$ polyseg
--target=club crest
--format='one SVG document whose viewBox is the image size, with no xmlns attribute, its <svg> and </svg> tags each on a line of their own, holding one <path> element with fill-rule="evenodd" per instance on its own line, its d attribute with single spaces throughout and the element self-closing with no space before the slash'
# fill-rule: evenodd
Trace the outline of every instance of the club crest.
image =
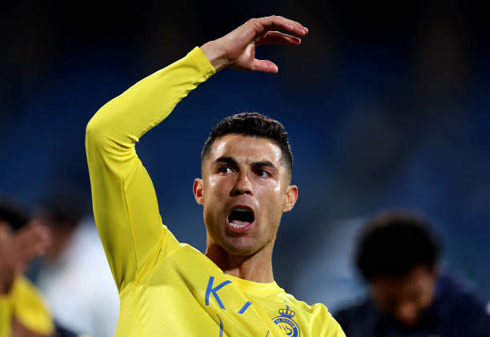
<svg viewBox="0 0 490 337">
<path fill-rule="evenodd" d="M 284 309 L 279 309 L 278 311 L 280 315 L 273 318 L 272 321 L 284 332 L 286 336 L 291 337 L 300 337 L 300 330 L 296 322 L 291 318 L 295 316 L 295 311 L 290 310 L 288 306 Z"/>
</svg>

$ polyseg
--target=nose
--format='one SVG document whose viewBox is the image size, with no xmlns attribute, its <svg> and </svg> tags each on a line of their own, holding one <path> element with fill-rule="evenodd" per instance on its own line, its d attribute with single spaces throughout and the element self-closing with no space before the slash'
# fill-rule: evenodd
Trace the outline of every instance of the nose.
<svg viewBox="0 0 490 337">
<path fill-rule="evenodd" d="M 232 197 L 233 196 L 245 194 L 249 194 L 251 195 L 253 194 L 253 190 L 251 182 L 247 174 L 243 172 L 240 172 L 237 176 L 236 181 L 231 192 Z"/>
</svg>

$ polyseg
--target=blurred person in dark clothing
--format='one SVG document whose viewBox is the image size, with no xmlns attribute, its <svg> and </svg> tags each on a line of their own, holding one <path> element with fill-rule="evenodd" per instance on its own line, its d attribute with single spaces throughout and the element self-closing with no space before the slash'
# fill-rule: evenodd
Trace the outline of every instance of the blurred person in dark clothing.
<svg viewBox="0 0 490 337">
<path fill-rule="evenodd" d="M 39 337 L 43 336 L 62 337 L 75 337 L 75 334 L 59 326 L 54 322 L 49 310 L 38 290 L 24 277 L 23 273 L 31 260 L 45 252 L 50 243 L 50 238 L 47 230 L 36 221 L 29 222 L 29 218 L 26 212 L 18 205 L 4 198 L 0 198 L 0 337 Z"/>
<path fill-rule="evenodd" d="M 363 301 L 341 310 L 335 315 L 348 337 L 383 337 L 387 336 L 434 337 L 490 337 L 490 317 L 486 312 L 484 306 L 463 282 L 442 271 L 439 265 L 441 246 L 438 238 L 433 235 L 426 220 L 420 216 L 410 212 L 394 210 L 382 213 L 374 218 L 362 229 L 358 239 L 355 255 L 355 262 L 359 271 L 368 284 L 370 294 Z"/>
</svg>

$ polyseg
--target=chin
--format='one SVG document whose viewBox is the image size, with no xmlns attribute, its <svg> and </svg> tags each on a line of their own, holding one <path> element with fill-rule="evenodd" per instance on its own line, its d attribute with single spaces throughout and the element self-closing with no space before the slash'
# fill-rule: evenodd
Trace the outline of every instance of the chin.
<svg viewBox="0 0 490 337">
<path fill-rule="evenodd" d="M 223 247 L 229 254 L 244 257 L 254 255 L 259 249 L 253 243 L 247 242 L 242 242 L 245 241 L 250 241 L 248 240 L 243 240 L 235 238 L 233 239 L 235 240 L 229 240 Z"/>
</svg>

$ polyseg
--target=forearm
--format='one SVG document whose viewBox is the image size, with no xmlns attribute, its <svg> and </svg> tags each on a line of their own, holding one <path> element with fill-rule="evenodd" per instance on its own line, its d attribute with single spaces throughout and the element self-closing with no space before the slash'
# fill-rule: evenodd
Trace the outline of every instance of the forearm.
<svg viewBox="0 0 490 337">
<path fill-rule="evenodd" d="M 96 113 L 87 126 L 87 151 L 93 150 L 91 144 L 100 151 L 100 147 L 110 153 L 113 146 L 127 148 L 133 147 L 142 135 L 165 119 L 171 112 L 180 100 L 216 72 L 199 48 L 195 48 L 186 57 L 151 75 L 138 82 L 122 94 L 113 99 L 106 104 Z"/>
</svg>

